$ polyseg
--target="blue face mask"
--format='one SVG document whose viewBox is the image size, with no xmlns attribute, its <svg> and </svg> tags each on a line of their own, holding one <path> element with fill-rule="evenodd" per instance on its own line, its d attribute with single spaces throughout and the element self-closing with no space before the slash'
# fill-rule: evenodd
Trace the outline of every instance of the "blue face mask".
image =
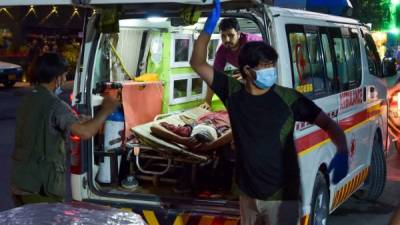
<svg viewBox="0 0 400 225">
<path fill-rule="evenodd" d="M 61 85 L 61 81 L 60 83 L 57 77 L 57 80 L 56 83 L 57 81 L 56 88 L 54 91 L 54 94 L 58 96 L 59 95 L 61 94 L 63 90 L 62 91 Z"/>
<path fill-rule="evenodd" d="M 274 67 L 269 67 L 271 68 L 267 68 L 254 71 L 256 72 L 256 79 L 254 82 L 257 87 L 261 89 L 267 89 L 274 85 L 277 79 L 277 75 L 276 68 Z"/>
<path fill-rule="evenodd" d="M 58 86 L 54 91 L 54 94 L 58 96 L 59 95 L 63 92 L 62 88 Z"/>
</svg>

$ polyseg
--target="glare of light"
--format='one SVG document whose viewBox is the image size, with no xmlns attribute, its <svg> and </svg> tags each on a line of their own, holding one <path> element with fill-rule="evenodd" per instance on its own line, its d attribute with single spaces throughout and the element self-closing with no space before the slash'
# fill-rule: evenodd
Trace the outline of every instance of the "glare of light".
<svg viewBox="0 0 400 225">
<path fill-rule="evenodd" d="M 30 14 L 34 14 L 32 15 L 37 16 L 36 9 L 35 11 L 34 5 L 30 5 L 30 8 L 29 9 L 22 19 L 23 20 L 29 16 Z"/>
<path fill-rule="evenodd" d="M 168 19 L 165 17 L 159 17 L 155 16 L 153 17 L 149 17 L 146 19 L 150 22 L 155 23 L 164 22 Z"/>
<path fill-rule="evenodd" d="M 207 19 L 208 18 L 203 17 L 201 18 L 199 18 L 198 22 L 201 23 L 205 23 Z"/>
<path fill-rule="evenodd" d="M 46 17 L 44 17 L 40 23 L 41 24 L 45 23 L 51 16 L 58 14 L 57 6 L 53 6 L 52 9 Z"/>
<path fill-rule="evenodd" d="M 93 8 L 92 15 L 93 16 L 97 13 L 95 8 L 94 10 Z"/>
<path fill-rule="evenodd" d="M 400 2 L 400 0 L 391 0 L 391 4 L 394 5 L 398 5 Z"/>
<path fill-rule="evenodd" d="M 3 12 L 12 19 L 14 19 L 14 18 L 10 12 L 9 12 L 7 8 L 0 8 L 0 13 L 4 13 Z"/>
<path fill-rule="evenodd" d="M 53 6 L 52 11 L 49 13 L 54 14 L 58 14 L 57 6 Z"/>
<path fill-rule="evenodd" d="M 72 17 L 77 16 L 79 16 L 79 12 L 77 7 L 74 7 L 73 14 L 72 12 Z"/>
<path fill-rule="evenodd" d="M 396 27 L 394 27 L 390 29 L 389 32 L 389 33 L 394 34 L 399 34 L 400 32 L 400 30 Z"/>
</svg>

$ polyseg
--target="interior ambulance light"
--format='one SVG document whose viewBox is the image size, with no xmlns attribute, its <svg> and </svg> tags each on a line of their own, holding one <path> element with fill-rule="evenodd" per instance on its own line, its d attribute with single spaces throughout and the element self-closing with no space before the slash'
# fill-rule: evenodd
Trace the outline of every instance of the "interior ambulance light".
<svg viewBox="0 0 400 225">
<path fill-rule="evenodd" d="M 164 22 L 168 19 L 165 17 L 149 17 L 146 19 L 150 22 L 155 23 Z"/>
<path fill-rule="evenodd" d="M 394 27 L 390 29 L 389 32 L 390 33 L 395 34 L 399 34 L 400 32 L 398 28 Z"/>
<path fill-rule="evenodd" d="M 208 18 L 203 17 L 201 18 L 199 18 L 198 22 L 201 23 L 205 23 L 207 19 Z"/>
</svg>

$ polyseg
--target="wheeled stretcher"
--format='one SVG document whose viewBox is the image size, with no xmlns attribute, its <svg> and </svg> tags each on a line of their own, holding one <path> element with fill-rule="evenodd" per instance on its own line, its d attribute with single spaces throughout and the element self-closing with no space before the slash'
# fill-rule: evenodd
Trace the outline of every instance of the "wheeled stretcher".
<svg viewBox="0 0 400 225">
<path fill-rule="evenodd" d="M 181 116 L 195 120 L 209 111 L 199 107 L 182 112 L 157 116 L 154 121 L 133 127 L 132 130 L 139 142 L 135 144 L 127 144 L 127 149 L 134 154 L 135 164 L 139 171 L 143 173 L 139 178 L 143 179 L 152 180 L 155 185 L 157 184 L 159 180 L 169 182 L 176 182 L 176 180 L 162 177 L 162 175 L 166 174 L 169 170 L 184 165 L 182 164 L 190 165 L 192 169 L 192 182 L 195 178 L 197 165 L 208 162 L 211 160 L 210 156 L 193 153 L 184 146 L 166 141 L 152 134 L 151 127 L 158 126 L 158 128 L 167 132 L 171 132 L 159 125 L 162 121 L 177 126 L 185 124 Z M 142 161 L 146 161 L 146 163 L 142 163 Z M 157 171 L 153 169 L 157 167 Z"/>
</svg>

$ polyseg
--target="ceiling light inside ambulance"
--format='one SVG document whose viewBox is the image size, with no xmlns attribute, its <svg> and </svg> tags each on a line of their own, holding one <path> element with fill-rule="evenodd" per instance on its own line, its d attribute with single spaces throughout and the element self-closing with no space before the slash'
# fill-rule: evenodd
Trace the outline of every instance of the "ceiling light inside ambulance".
<svg viewBox="0 0 400 225">
<path fill-rule="evenodd" d="M 198 22 L 201 23 L 205 23 L 207 19 L 206 17 L 201 17 L 203 18 L 199 18 Z"/>
<path fill-rule="evenodd" d="M 161 22 L 165 22 L 168 18 L 164 17 L 149 17 L 146 19 L 150 22 L 157 23 Z"/>
</svg>

